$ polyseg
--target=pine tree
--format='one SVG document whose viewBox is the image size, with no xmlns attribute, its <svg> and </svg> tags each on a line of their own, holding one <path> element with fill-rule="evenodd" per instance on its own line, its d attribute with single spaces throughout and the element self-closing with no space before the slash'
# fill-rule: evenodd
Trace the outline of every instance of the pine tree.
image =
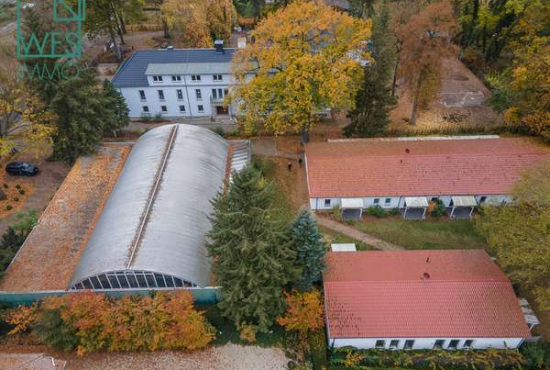
<svg viewBox="0 0 550 370">
<path fill-rule="evenodd" d="M 313 287 L 313 283 L 320 281 L 322 273 L 326 266 L 324 259 L 327 250 L 326 246 L 321 240 L 322 238 L 316 223 L 311 214 L 308 210 L 304 210 L 296 218 L 291 227 L 291 237 L 292 245 L 297 251 L 297 256 L 296 263 L 301 273 L 301 275 L 296 285 L 301 291 L 310 291 Z"/>
<path fill-rule="evenodd" d="M 357 94 L 355 108 L 348 114 L 352 121 L 344 130 L 344 134 L 348 136 L 371 137 L 383 134 L 386 127 L 389 122 L 389 112 L 396 99 L 391 94 L 392 67 L 394 63 L 395 56 L 390 43 L 390 38 L 388 34 L 389 16 L 387 2 L 385 0 L 378 16 L 374 19 L 373 32 L 371 39 L 374 59 L 374 62 L 364 68 L 364 78 L 362 87 Z"/>
<path fill-rule="evenodd" d="M 109 114 L 105 118 L 105 124 L 104 131 L 105 135 L 116 136 L 121 129 L 128 126 L 130 120 L 128 115 L 129 111 L 128 107 L 123 97 L 120 92 L 116 90 L 111 81 L 105 79 L 103 83 L 103 93 L 106 100 L 106 105 Z"/>
<path fill-rule="evenodd" d="M 234 173 L 233 180 L 226 194 L 220 195 L 214 200 L 214 212 L 212 218 L 212 228 L 209 234 L 211 242 L 208 246 L 208 252 L 215 262 L 214 269 L 218 284 L 221 288 L 221 298 L 219 307 L 223 315 L 231 320 L 239 327 L 251 324 L 257 326 L 259 331 L 266 331 L 273 322 L 284 310 L 285 306 L 282 288 L 295 278 L 297 274 L 294 265 L 296 254 L 285 234 L 286 226 L 277 215 L 277 211 L 274 207 L 274 185 L 266 181 L 256 169 L 249 165 L 240 172 Z"/>
</svg>

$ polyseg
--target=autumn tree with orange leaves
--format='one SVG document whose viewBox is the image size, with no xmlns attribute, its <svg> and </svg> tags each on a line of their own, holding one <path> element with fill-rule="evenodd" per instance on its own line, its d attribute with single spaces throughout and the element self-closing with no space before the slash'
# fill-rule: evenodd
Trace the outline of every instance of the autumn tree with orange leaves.
<svg viewBox="0 0 550 370">
<path fill-rule="evenodd" d="M 440 83 L 441 58 L 455 53 L 455 49 L 451 43 L 452 37 L 458 29 L 458 24 L 455 19 L 454 13 L 451 3 L 447 0 L 430 3 L 424 10 L 412 16 L 408 22 L 398 26 L 396 32 L 398 37 L 402 42 L 400 56 L 398 74 L 408 84 L 408 89 L 413 105 L 410 121 L 411 126 L 416 123 L 417 113 L 419 107 L 423 108 L 434 98 L 438 91 Z"/>
<path fill-rule="evenodd" d="M 240 106 L 241 118 L 247 132 L 251 132 L 260 125 L 276 134 L 282 134 L 289 130 L 293 130 L 302 134 L 302 141 L 308 141 L 308 131 L 317 121 L 317 114 L 325 109 L 346 110 L 353 108 L 355 103 L 354 98 L 361 85 L 363 69 L 361 63 L 369 59 L 369 55 L 366 51 L 366 45 L 371 33 L 371 21 L 357 19 L 335 10 L 319 1 L 296 0 L 285 7 L 267 16 L 251 34 L 252 42 L 245 48 L 238 51 L 234 57 L 234 71 L 240 84 L 233 90 L 232 99 Z"/>
<path fill-rule="evenodd" d="M 284 326 L 287 331 L 294 331 L 298 332 L 301 341 L 307 341 L 308 332 L 318 330 L 324 326 L 322 296 L 318 289 L 307 292 L 293 291 L 290 293 L 285 293 L 285 299 L 287 304 L 287 308 L 284 316 L 278 318 L 279 325 Z"/>
<path fill-rule="evenodd" d="M 196 310 L 193 305 L 193 298 L 189 292 L 180 290 L 172 293 L 158 292 L 152 297 L 136 297 L 128 296 L 118 300 L 112 300 L 103 295 L 90 292 L 71 294 L 60 297 L 46 298 L 39 307 L 21 307 L 13 311 L 8 317 L 7 322 L 15 326 L 10 335 L 18 334 L 30 328 L 34 334 L 43 340 L 45 344 L 68 350 L 76 348 L 79 354 L 106 349 L 110 351 L 138 351 L 175 350 L 179 349 L 192 350 L 203 348 L 215 338 L 215 330 L 204 317 L 203 313 Z"/>
</svg>

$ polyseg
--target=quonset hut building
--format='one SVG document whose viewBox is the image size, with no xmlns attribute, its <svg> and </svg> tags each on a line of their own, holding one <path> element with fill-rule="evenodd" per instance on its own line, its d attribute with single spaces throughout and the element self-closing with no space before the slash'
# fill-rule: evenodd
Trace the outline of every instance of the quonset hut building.
<svg viewBox="0 0 550 370">
<path fill-rule="evenodd" d="M 70 290 L 90 289 L 97 290 L 182 288 L 210 286 L 210 262 L 206 254 L 207 233 L 210 228 L 209 216 L 212 211 L 211 201 L 223 188 L 232 171 L 239 171 L 249 162 L 251 154 L 249 141 L 228 142 L 212 131 L 194 126 L 175 124 L 156 128 L 143 135 L 134 146 L 129 156 L 81 257 L 70 284 Z"/>
</svg>

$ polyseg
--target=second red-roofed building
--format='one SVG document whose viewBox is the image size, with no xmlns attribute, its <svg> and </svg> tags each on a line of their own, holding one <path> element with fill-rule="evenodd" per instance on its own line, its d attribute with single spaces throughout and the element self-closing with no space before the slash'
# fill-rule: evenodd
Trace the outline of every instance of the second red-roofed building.
<svg viewBox="0 0 550 370">
<path fill-rule="evenodd" d="M 518 348 L 531 334 L 511 284 L 507 277 L 483 250 L 419 250 L 415 251 L 388 251 L 332 252 L 327 255 L 327 268 L 323 277 L 324 284 L 326 324 L 329 346 L 333 348 L 351 346 L 362 349 L 378 348 L 383 349 L 482 349 L 493 348 L 497 349 Z"/>
</svg>

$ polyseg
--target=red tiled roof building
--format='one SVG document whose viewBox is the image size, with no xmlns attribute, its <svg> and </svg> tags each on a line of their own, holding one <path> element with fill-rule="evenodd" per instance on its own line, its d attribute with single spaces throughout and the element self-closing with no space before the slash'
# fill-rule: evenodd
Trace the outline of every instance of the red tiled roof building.
<svg viewBox="0 0 550 370">
<path fill-rule="evenodd" d="M 427 207 L 426 202 L 436 198 L 441 199 L 446 207 L 458 206 L 466 209 L 463 215 L 469 217 L 471 209 L 476 205 L 487 201 L 502 202 L 510 201 L 510 192 L 524 170 L 550 157 L 548 149 L 539 146 L 527 139 L 519 138 L 499 138 L 495 136 L 475 137 L 450 137 L 340 140 L 306 145 L 305 152 L 310 205 L 313 210 L 324 210 L 340 206 L 344 209 L 361 209 L 373 206 L 404 209 L 411 206 L 419 208 Z"/>
<path fill-rule="evenodd" d="M 325 310 L 329 345 L 334 347 L 351 346 L 360 348 L 412 349 L 517 348 L 530 333 L 510 281 L 483 250 L 421 250 L 415 251 L 388 251 L 334 252 L 327 255 L 327 270 L 324 274 Z"/>
</svg>

